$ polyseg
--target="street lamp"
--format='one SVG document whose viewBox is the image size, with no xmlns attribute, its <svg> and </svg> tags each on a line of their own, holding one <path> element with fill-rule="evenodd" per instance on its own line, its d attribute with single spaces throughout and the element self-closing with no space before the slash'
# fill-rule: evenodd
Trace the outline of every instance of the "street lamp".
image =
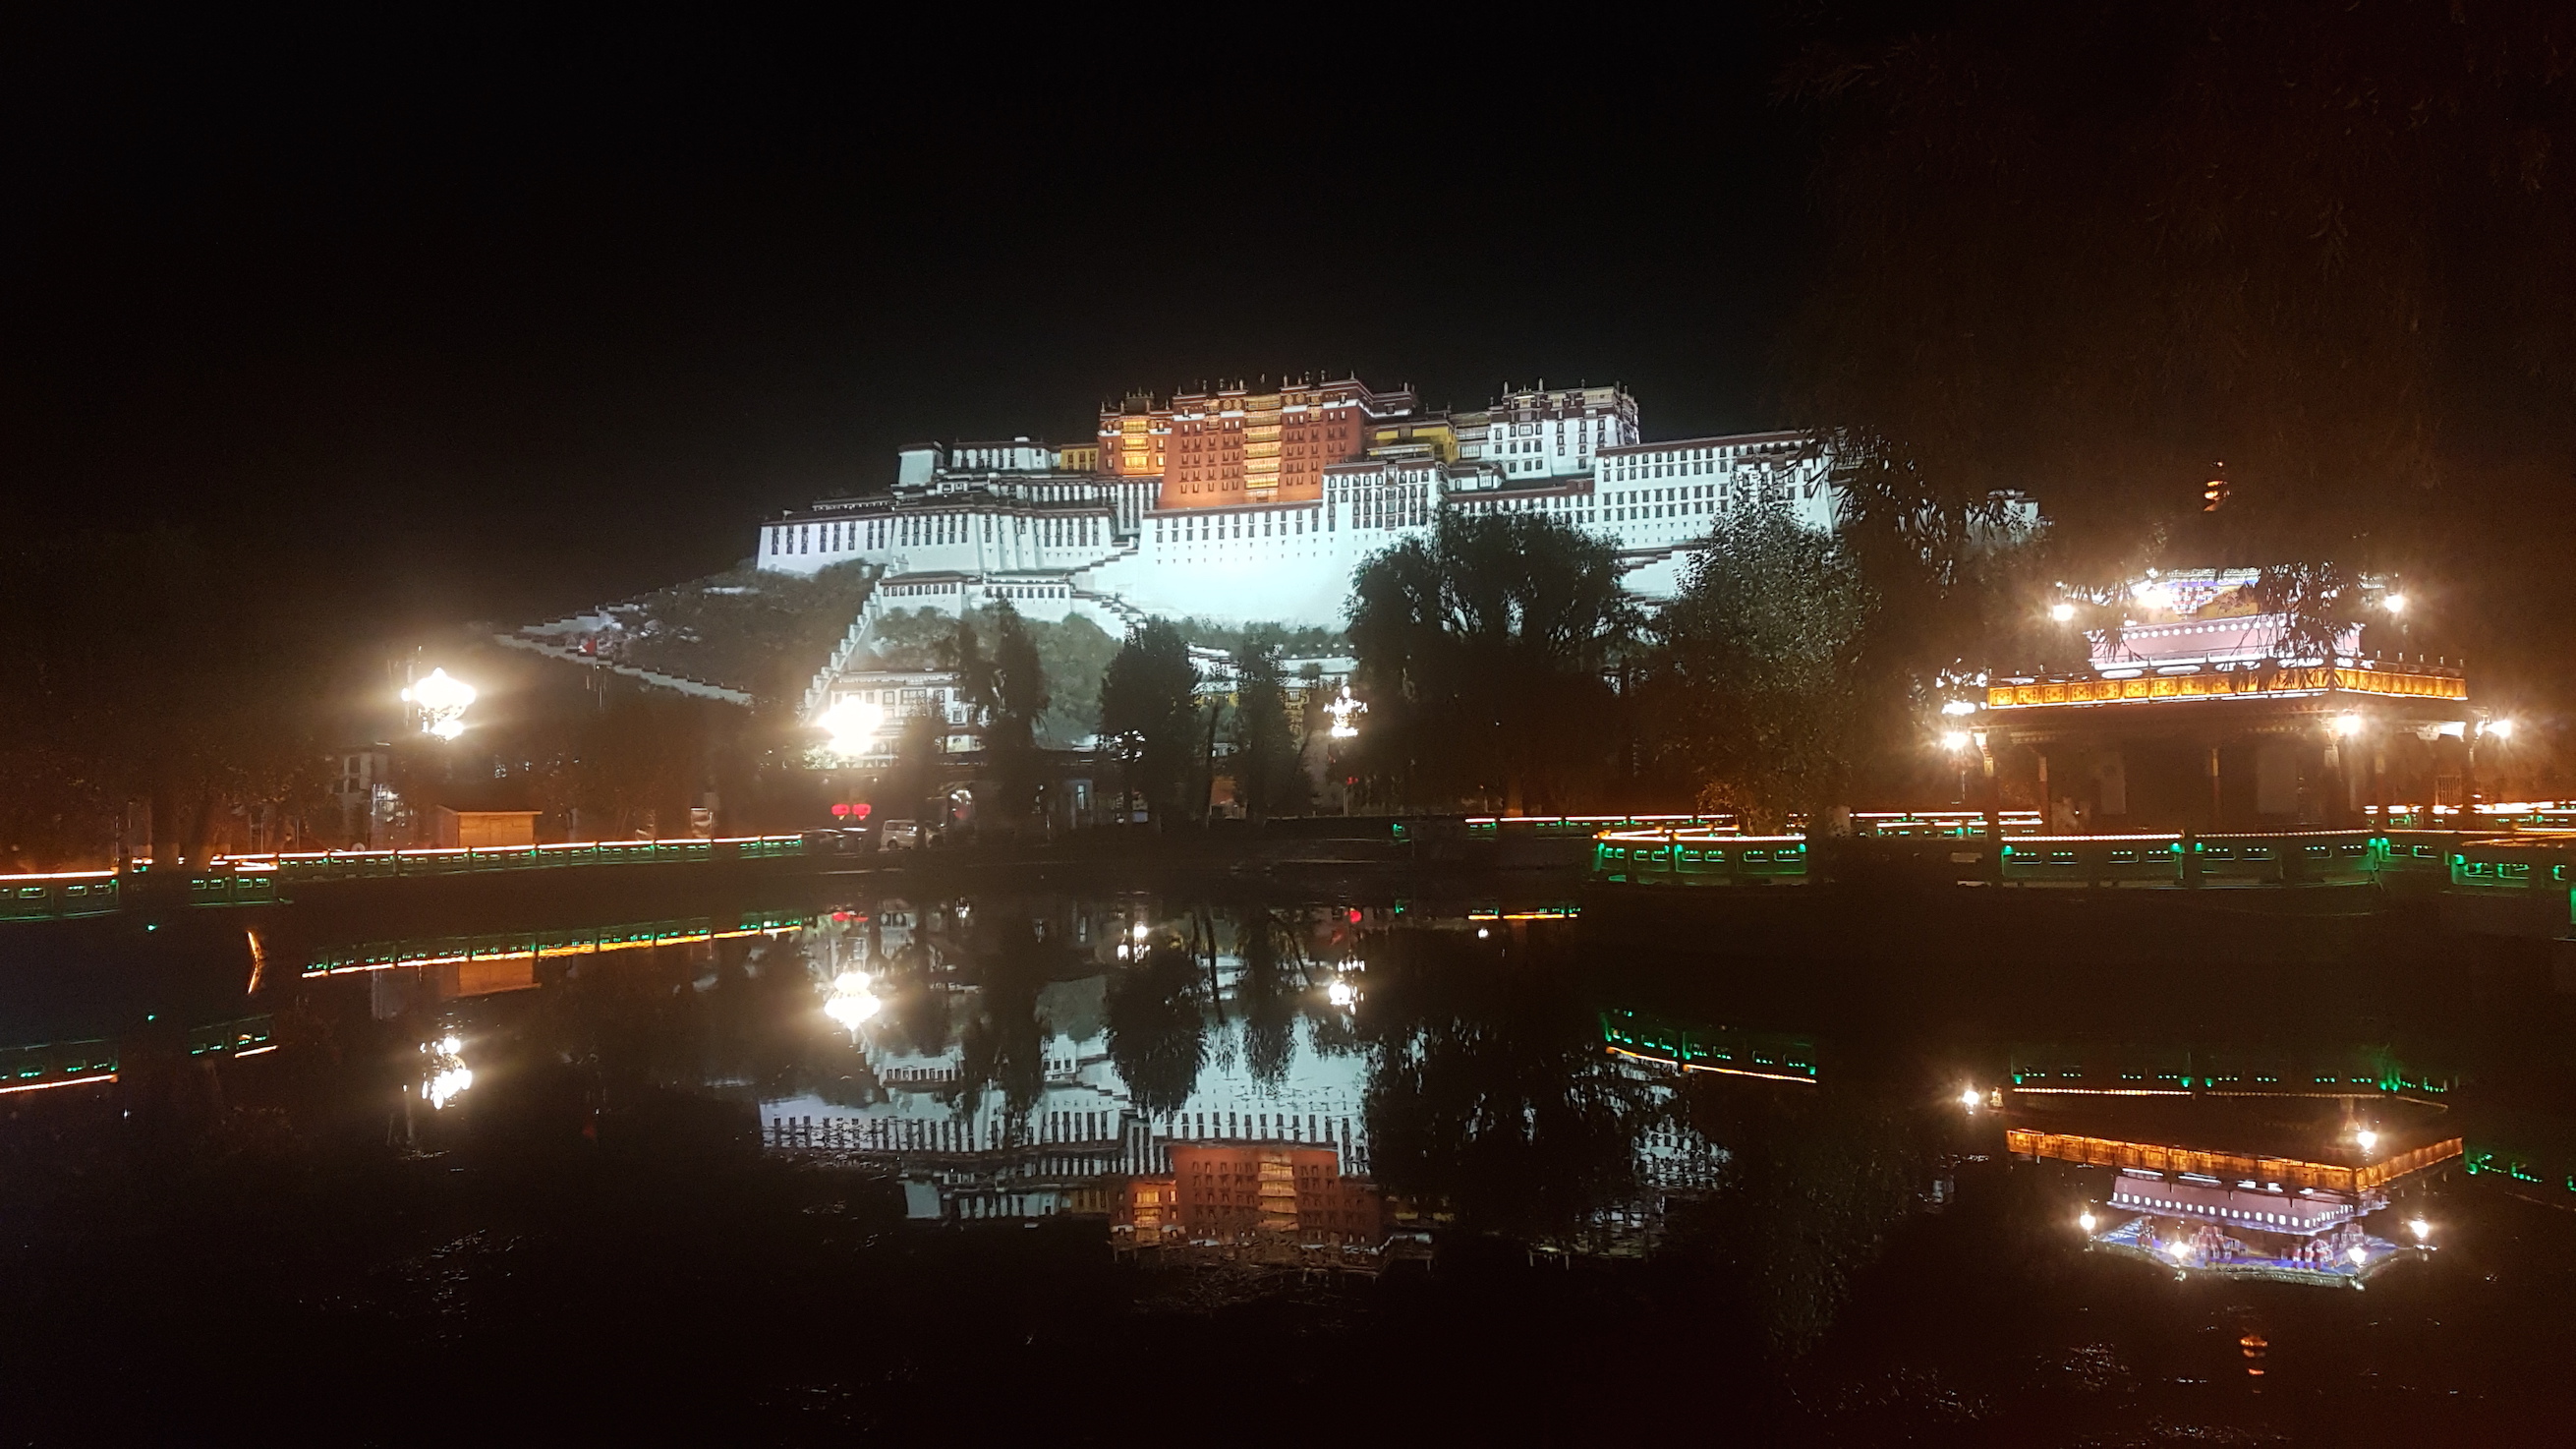
<svg viewBox="0 0 2576 1449">
<path fill-rule="evenodd" d="M 442 739 L 453 740 L 463 733 L 462 715 L 478 696 L 472 686 L 447 675 L 442 666 L 401 692 L 401 699 L 421 710 L 421 731 Z"/>
<path fill-rule="evenodd" d="M 2088 1207 L 2080 1213 L 2077 1221 L 2080 1229 L 2088 1235 L 2095 1230 L 2098 1221 L 2095 1215 Z"/>
<path fill-rule="evenodd" d="M 2053 605 L 2049 611 L 2049 617 L 2054 621 L 2060 623 L 2072 622 L 2076 615 L 2076 607 L 2070 602 L 2061 601 Z"/>
<path fill-rule="evenodd" d="M 1971 743 L 1971 736 L 1965 731 L 1952 730 L 1944 732 L 1940 737 L 1941 743 L 1945 749 L 1955 752 L 1964 751 Z"/>
<path fill-rule="evenodd" d="M 2409 601 L 2405 593 L 2393 592 L 2384 596 L 2382 603 L 2386 611 L 2393 615 L 2401 615 L 2406 611 Z"/>
<path fill-rule="evenodd" d="M 854 696 L 847 696 L 834 704 L 818 722 L 830 737 L 830 747 L 834 753 L 848 757 L 860 756 L 868 752 L 884 723 L 883 707 Z"/>
</svg>

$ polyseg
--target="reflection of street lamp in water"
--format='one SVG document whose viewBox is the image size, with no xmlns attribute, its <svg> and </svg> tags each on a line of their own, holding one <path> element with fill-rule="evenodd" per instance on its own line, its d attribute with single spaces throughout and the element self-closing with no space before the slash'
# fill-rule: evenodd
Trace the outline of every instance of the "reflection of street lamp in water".
<svg viewBox="0 0 2576 1449">
<path fill-rule="evenodd" d="M 869 990 L 867 978 L 857 972 L 844 972 L 835 978 L 832 989 L 822 1008 L 826 1016 L 845 1029 L 855 1034 L 860 1025 L 875 1015 L 881 1004 Z"/>
</svg>

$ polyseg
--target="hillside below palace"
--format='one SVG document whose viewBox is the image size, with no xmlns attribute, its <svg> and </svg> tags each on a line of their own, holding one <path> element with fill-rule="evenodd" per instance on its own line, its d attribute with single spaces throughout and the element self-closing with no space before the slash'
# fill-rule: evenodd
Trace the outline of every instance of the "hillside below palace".
<svg viewBox="0 0 2576 1449">
<path fill-rule="evenodd" d="M 1631 593 L 1654 600 L 1676 593 L 1690 553 L 1722 515 L 1769 500 L 1818 531 L 1834 527 L 1832 457 L 1812 436 L 1781 432 L 1644 442 L 1635 399 L 1620 386 L 1512 391 L 1478 412 L 1424 410 L 1410 387 L 1385 392 L 1345 379 L 1131 397 L 1101 412 L 1097 440 L 1064 447 L 1031 440 L 905 447 L 889 489 L 822 500 L 764 523 L 756 546 L 759 569 L 804 574 L 854 560 L 880 568 L 883 606 L 954 611 L 1005 597 L 1035 618 L 1087 614 L 1116 633 L 1147 616 L 1340 627 L 1354 570 L 1374 553 L 1428 531 L 1443 511 L 1544 514 L 1612 543 Z"/>
</svg>

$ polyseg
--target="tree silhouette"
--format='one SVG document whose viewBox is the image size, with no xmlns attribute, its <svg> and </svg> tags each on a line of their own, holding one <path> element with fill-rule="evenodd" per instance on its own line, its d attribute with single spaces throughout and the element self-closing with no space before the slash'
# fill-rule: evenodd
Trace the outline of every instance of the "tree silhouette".
<svg viewBox="0 0 2576 1449">
<path fill-rule="evenodd" d="M 1160 826 L 1187 815 L 1184 798 L 1195 767 L 1197 670 L 1189 657 L 1186 640 L 1172 624 L 1156 618 L 1133 629 L 1103 675 L 1100 698 L 1101 732 L 1114 743 L 1130 792 L 1142 791 Z"/>
<path fill-rule="evenodd" d="M 1355 577 L 1349 631 L 1357 658 L 1356 691 L 1370 707 L 1360 753 L 1373 769 L 1414 799 L 1444 803 L 1473 798 L 1518 809 L 1526 799 L 1560 805 L 1608 781 L 1618 756 L 1617 697 L 1603 676 L 1638 622 L 1621 588 L 1613 547 L 1548 517 L 1524 514 L 1468 516 L 1445 509 L 1430 536 L 1396 545 L 1363 563 Z"/>
</svg>

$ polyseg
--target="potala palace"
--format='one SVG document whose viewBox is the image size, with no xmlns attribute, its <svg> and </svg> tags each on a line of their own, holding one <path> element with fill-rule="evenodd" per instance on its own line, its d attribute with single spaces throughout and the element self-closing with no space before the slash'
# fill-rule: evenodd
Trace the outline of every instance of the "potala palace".
<svg viewBox="0 0 2576 1449">
<path fill-rule="evenodd" d="M 953 610 L 1003 598 L 1038 619 L 1083 612 L 1114 632 L 1148 615 L 1339 627 L 1355 567 L 1390 544 L 1426 532 L 1443 509 L 1545 514 L 1609 540 L 1618 548 L 1629 589 L 1645 599 L 1672 595 L 1689 552 L 1718 516 L 1767 498 L 1821 531 L 1834 525 L 1832 458 L 1811 436 L 1782 432 L 1644 442 L 1635 399 L 1620 386 L 1510 392 L 1482 411 L 1424 410 L 1410 388 L 1383 392 L 1349 379 L 1259 390 L 1238 386 L 1130 399 L 1101 413 L 1097 440 L 1062 447 L 1031 440 L 905 447 L 890 489 L 822 500 L 763 524 L 755 556 L 761 570 L 806 574 L 854 560 L 880 568 L 883 606 Z"/>
</svg>

